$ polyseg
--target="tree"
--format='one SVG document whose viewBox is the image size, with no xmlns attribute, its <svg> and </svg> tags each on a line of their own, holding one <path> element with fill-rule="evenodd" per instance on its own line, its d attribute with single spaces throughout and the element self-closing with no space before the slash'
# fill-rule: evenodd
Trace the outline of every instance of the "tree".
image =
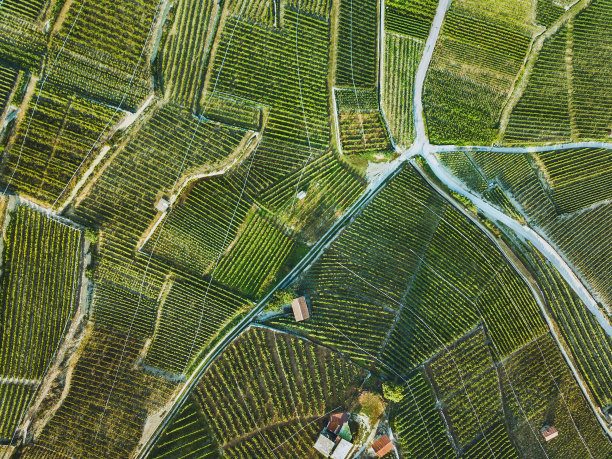
<svg viewBox="0 0 612 459">
<path fill-rule="evenodd" d="M 271 299 L 267 303 L 265 307 L 267 311 L 275 312 L 279 312 L 294 299 L 296 294 L 294 289 L 289 288 L 282 290 L 278 290 L 273 294 Z"/>
<path fill-rule="evenodd" d="M 86 228 L 84 234 L 85 239 L 92 244 L 97 244 L 99 235 L 97 230 L 90 228 Z"/>
<path fill-rule="evenodd" d="M 389 381 L 385 381 L 383 384 L 383 392 L 385 399 L 398 403 L 404 398 L 404 394 L 403 387 Z"/>
</svg>

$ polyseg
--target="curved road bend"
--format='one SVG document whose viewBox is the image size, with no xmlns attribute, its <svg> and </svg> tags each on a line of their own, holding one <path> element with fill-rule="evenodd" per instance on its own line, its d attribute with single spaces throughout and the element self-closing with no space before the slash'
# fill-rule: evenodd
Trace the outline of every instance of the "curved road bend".
<svg viewBox="0 0 612 459">
<path fill-rule="evenodd" d="M 572 360 L 569 356 L 557 333 L 552 320 L 545 306 L 545 301 L 539 286 L 519 260 L 514 253 L 506 244 L 502 244 L 490 234 L 489 230 L 484 227 L 484 225 L 467 212 L 435 182 L 431 180 L 415 161 L 411 163 L 421 172 L 421 176 L 441 195 L 446 198 L 449 203 L 459 210 L 464 216 L 472 221 L 496 246 L 525 282 L 532 294 L 538 306 L 544 317 L 550 332 L 556 342 L 559 349 L 563 357 L 573 374 L 579 386 L 603 430 L 607 433 L 608 437 L 612 439 L 612 431 L 607 423 L 603 418 L 591 398 L 581 375 L 576 368 Z"/>
</svg>

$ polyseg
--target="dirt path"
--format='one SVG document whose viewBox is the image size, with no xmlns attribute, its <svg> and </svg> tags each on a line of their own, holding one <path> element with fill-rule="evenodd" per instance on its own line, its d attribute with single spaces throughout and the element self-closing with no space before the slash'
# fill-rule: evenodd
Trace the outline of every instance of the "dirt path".
<svg viewBox="0 0 612 459">
<path fill-rule="evenodd" d="M 545 239 L 528 226 L 523 225 L 494 207 L 479 196 L 473 193 L 446 168 L 442 165 L 437 157 L 430 153 L 426 153 L 425 159 L 437 177 L 452 190 L 470 199 L 475 206 L 490 220 L 499 222 L 510 228 L 521 240 L 531 243 L 545 258 L 549 260 L 573 290 L 580 298 L 606 333 L 612 338 L 612 326 L 603 312 L 599 309 L 599 305 L 568 264 Z"/>
<path fill-rule="evenodd" d="M 431 62 L 432 57 L 446 13 L 450 6 L 452 0 L 440 0 L 432 24 L 427 40 L 424 47 L 423 54 L 415 75 L 414 96 L 413 110 L 416 135 L 414 145 L 423 145 L 428 142 L 425 126 L 424 115 L 422 100 L 423 89 L 425 78 Z"/>
</svg>

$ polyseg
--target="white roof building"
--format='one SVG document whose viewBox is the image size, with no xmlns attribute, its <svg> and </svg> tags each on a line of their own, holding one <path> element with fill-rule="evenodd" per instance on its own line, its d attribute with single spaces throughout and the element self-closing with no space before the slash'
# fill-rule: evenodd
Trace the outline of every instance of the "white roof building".
<svg viewBox="0 0 612 459">
<path fill-rule="evenodd" d="M 156 204 L 155 208 L 160 212 L 164 212 L 168 209 L 169 205 L 169 201 L 164 198 L 160 198 Z"/>
<path fill-rule="evenodd" d="M 340 439 L 336 441 L 336 446 L 331 456 L 332 459 L 346 459 L 348 456 L 353 446 L 353 444 L 342 438 L 338 437 Z"/>
<path fill-rule="evenodd" d="M 317 440 L 314 445 L 314 448 L 326 457 L 329 457 L 336 443 L 322 434 L 320 434 Z"/>
</svg>

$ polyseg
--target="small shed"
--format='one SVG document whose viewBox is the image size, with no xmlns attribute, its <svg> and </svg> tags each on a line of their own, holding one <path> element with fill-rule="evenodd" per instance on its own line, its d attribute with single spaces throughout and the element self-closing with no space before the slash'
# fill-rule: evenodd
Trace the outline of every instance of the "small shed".
<svg viewBox="0 0 612 459">
<path fill-rule="evenodd" d="M 346 459 L 348 456 L 353 446 L 354 445 L 343 438 L 339 437 L 336 441 L 336 446 L 331 456 L 332 459 Z"/>
<path fill-rule="evenodd" d="M 162 197 L 157 202 L 155 206 L 156 210 L 157 210 L 160 212 L 164 212 L 169 208 L 169 204 L 168 200 Z"/>
<path fill-rule="evenodd" d="M 377 439 L 377 440 L 373 442 L 372 447 L 377 456 L 381 458 L 383 457 L 394 449 L 394 446 L 389 437 L 385 434 Z"/>
<path fill-rule="evenodd" d="M 559 435 L 559 433 L 557 429 L 553 426 L 544 426 L 541 430 L 541 432 L 544 438 L 547 442 L 553 439 Z"/>
<path fill-rule="evenodd" d="M 292 307 L 295 319 L 297 322 L 305 320 L 310 317 L 307 303 L 305 297 L 301 296 L 302 297 L 295 298 L 292 302 Z"/>
<path fill-rule="evenodd" d="M 348 413 L 336 413 L 331 415 L 327 425 L 326 429 L 330 432 L 337 435 L 348 421 Z"/>
<path fill-rule="evenodd" d="M 302 190 L 297 194 L 297 198 L 299 201 L 303 200 L 306 196 L 307 195 L 306 191 Z"/>
<path fill-rule="evenodd" d="M 314 448 L 326 457 L 329 457 L 336 443 L 330 439 L 322 433 L 318 438 L 314 445 Z"/>
</svg>

